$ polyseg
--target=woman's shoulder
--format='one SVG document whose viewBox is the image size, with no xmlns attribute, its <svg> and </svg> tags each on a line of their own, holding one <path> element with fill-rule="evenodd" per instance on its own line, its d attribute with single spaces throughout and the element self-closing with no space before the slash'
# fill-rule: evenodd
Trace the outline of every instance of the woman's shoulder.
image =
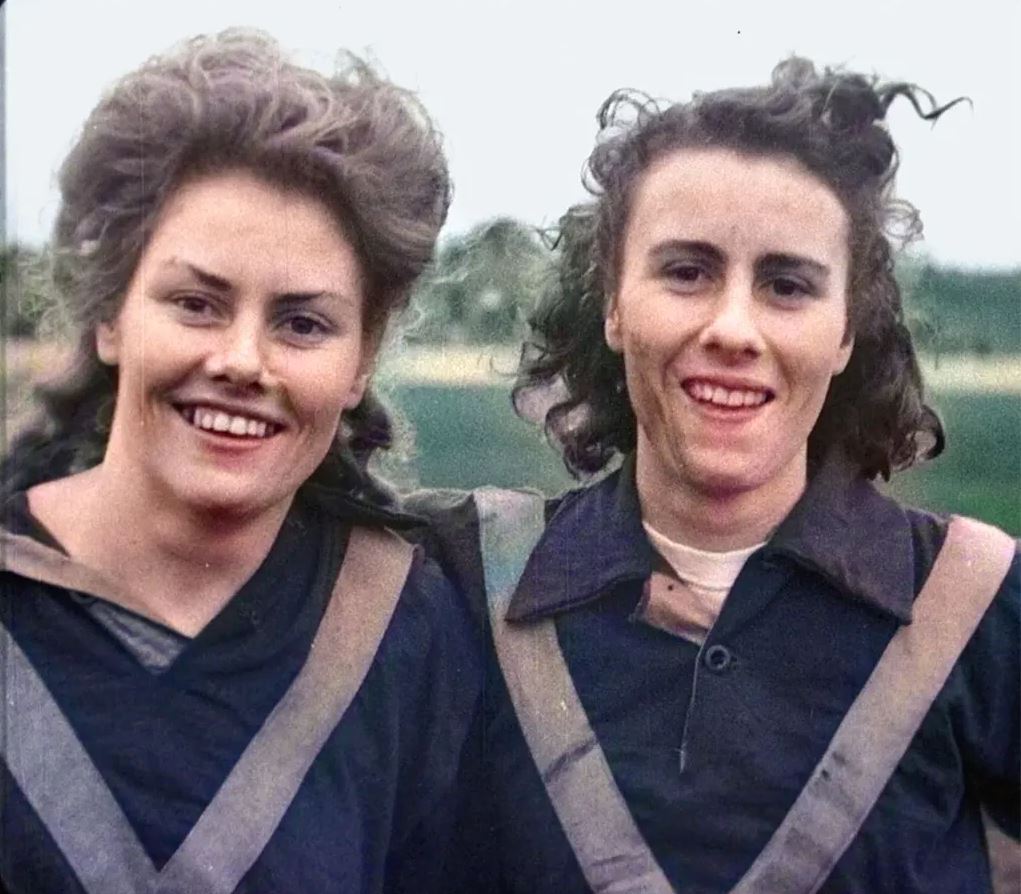
<svg viewBox="0 0 1021 894">
<path fill-rule="evenodd" d="M 978 607 L 977 625 L 961 658 L 973 669 L 972 678 L 983 678 L 992 670 L 997 674 L 1008 664 L 1018 667 L 1021 638 L 1021 543 L 1012 535 L 990 524 L 970 517 L 936 512 L 904 505 L 904 513 L 911 532 L 919 591 L 933 579 L 939 567 L 943 576 L 949 576 L 953 611 L 964 612 L 971 606 Z M 953 527 L 955 531 L 955 542 L 951 550 L 949 538 Z M 936 565 L 942 554 L 945 562 Z"/>
<path fill-rule="evenodd" d="M 1018 590 L 1018 567 L 1021 554 L 1021 540 L 989 522 L 963 515 L 934 511 L 910 505 L 901 504 L 910 533 L 919 581 L 924 580 L 932 570 L 937 558 L 946 545 L 951 526 L 956 527 L 958 539 L 966 537 L 966 551 L 971 553 L 1012 552 L 1014 560 L 1003 582 L 1006 589 Z"/>
<path fill-rule="evenodd" d="M 457 599 L 466 607 L 477 631 L 484 629 L 487 623 L 485 579 L 480 544 L 480 510 L 486 494 L 492 497 L 520 497 L 540 503 L 549 503 L 538 492 L 516 489 L 481 488 L 474 490 L 444 489 L 425 489 L 412 492 L 401 498 L 402 509 L 420 518 L 420 524 L 405 534 L 423 550 L 426 557 L 437 564 L 452 584 Z"/>
<path fill-rule="evenodd" d="M 402 496 L 400 504 L 402 509 L 420 519 L 422 528 L 432 529 L 435 538 L 446 540 L 466 536 L 477 540 L 480 516 L 484 504 L 487 511 L 499 513 L 526 503 L 541 508 L 546 518 L 550 517 L 560 505 L 583 494 L 587 487 L 550 497 L 533 488 L 507 488 L 486 486 L 469 490 L 446 488 L 419 489 Z"/>
<path fill-rule="evenodd" d="M 421 524 L 417 539 L 421 541 L 426 539 L 449 538 L 460 532 L 478 530 L 477 512 L 474 491 L 450 488 L 427 488 L 413 491 L 402 496 L 400 502 L 401 509 L 418 518 Z M 423 538 L 422 530 L 432 531 L 434 538 Z"/>
</svg>

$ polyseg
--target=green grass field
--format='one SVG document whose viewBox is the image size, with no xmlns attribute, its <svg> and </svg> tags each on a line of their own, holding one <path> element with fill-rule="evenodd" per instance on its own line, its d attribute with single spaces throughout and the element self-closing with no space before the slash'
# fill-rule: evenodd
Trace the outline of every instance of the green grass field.
<svg viewBox="0 0 1021 894">
<path fill-rule="evenodd" d="M 1016 395 L 997 393 L 938 393 L 933 394 L 933 404 L 940 413 L 947 431 L 947 448 L 943 455 L 931 463 L 895 476 L 890 489 L 907 502 L 937 510 L 971 515 L 998 525 L 1016 536 L 1021 535 L 1021 402 Z"/>
<path fill-rule="evenodd" d="M 514 417 L 506 387 L 485 385 L 455 387 L 439 384 L 402 384 L 391 389 L 388 397 L 399 407 L 415 431 L 415 448 L 408 468 L 393 471 L 398 483 L 467 488 L 484 484 L 503 486 L 532 486 L 551 494 L 573 483 L 559 459 L 535 428 Z M 940 458 L 924 467 L 894 476 L 889 488 L 905 501 L 931 509 L 968 514 L 999 525 L 1016 536 L 1021 535 L 1021 399 L 1010 393 L 954 391 L 934 394 L 932 400 L 943 418 L 948 434 L 948 448 Z"/>
</svg>

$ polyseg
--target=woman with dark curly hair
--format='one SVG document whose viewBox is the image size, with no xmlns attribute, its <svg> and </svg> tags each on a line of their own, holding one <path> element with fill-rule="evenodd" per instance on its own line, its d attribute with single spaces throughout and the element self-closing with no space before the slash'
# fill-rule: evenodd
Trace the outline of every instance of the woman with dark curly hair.
<svg viewBox="0 0 1021 894">
<path fill-rule="evenodd" d="M 192 40 L 121 79 L 93 111 L 60 174 L 62 202 L 54 234 L 55 279 L 80 336 L 69 370 L 39 390 L 41 415 L 16 441 L 5 465 L 2 622 L 5 711 L 0 808 L 0 877 L 9 892 L 440 891 L 460 756 L 478 707 L 481 671 L 475 634 L 447 579 L 391 530 L 409 523 L 365 465 L 375 449 L 390 446 L 390 421 L 368 386 L 383 332 L 432 254 L 450 199 L 449 179 L 437 134 L 416 99 L 351 58 L 330 78 L 287 62 L 273 41 L 256 33 L 233 31 Z"/>
<path fill-rule="evenodd" d="M 435 511 L 445 537 L 438 545 L 464 586 L 485 587 L 492 646 L 485 749 L 493 781 L 487 824 L 502 891 L 576 892 L 969 892 L 990 890 L 981 808 L 1017 837 L 1019 820 L 1018 573 L 1012 538 L 968 520 L 948 520 L 896 504 L 868 480 L 938 453 L 944 441 L 938 419 L 927 405 L 894 274 L 890 236 L 917 234 L 917 214 L 892 196 L 898 154 L 884 122 L 890 102 L 902 96 L 929 119 L 942 112 L 922 90 L 790 60 L 778 65 L 768 86 L 700 94 L 685 104 L 663 105 L 628 92 L 613 94 L 600 111 L 601 140 L 588 161 L 592 201 L 571 209 L 560 222 L 557 279 L 535 311 L 516 396 L 519 405 L 538 388 L 546 399 L 545 428 L 575 474 L 603 473 L 618 456 L 623 464 L 594 483 L 546 503 L 524 495 L 482 489 L 470 500 L 420 498 L 414 505 Z M 481 555 L 464 546 L 480 537 Z"/>
</svg>

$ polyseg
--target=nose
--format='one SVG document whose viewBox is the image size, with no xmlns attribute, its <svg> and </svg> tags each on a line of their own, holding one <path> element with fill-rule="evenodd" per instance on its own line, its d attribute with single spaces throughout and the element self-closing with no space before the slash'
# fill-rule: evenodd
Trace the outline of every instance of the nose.
<svg viewBox="0 0 1021 894">
<path fill-rule="evenodd" d="M 237 318 L 217 333 L 217 338 L 207 356 L 205 364 L 206 373 L 212 378 L 224 380 L 236 385 L 246 385 L 261 384 L 266 375 L 266 354 L 265 335 L 258 321 Z"/>
<path fill-rule="evenodd" d="M 753 284 L 742 281 L 735 281 L 726 285 L 709 307 L 709 312 L 699 337 L 699 343 L 705 349 L 723 354 L 729 357 L 758 356 L 764 349 L 763 337 L 758 322 Z"/>
</svg>

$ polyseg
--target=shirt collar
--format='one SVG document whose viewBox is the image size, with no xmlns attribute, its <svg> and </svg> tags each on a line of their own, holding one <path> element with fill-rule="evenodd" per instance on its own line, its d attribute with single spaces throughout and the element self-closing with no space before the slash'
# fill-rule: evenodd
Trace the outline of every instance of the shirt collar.
<svg viewBox="0 0 1021 894">
<path fill-rule="evenodd" d="M 507 612 L 508 620 L 535 619 L 578 606 L 595 598 L 617 583 L 627 580 L 648 578 L 653 568 L 654 552 L 644 532 L 635 482 L 633 457 L 628 457 L 621 469 L 590 486 L 569 493 L 561 499 L 548 520 L 544 534 L 528 561 Z"/>
<path fill-rule="evenodd" d="M 894 501 L 879 493 L 842 452 L 833 452 L 812 476 L 806 491 L 765 547 L 762 555 L 784 557 L 823 576 L 843 594 L 870 605 L 908 624 L 915 590 L 911 529 L 905 511 Z M 509 620 L 535 620 L 587 603 L 627 580 L 647 580 L 653 571 L 655 555 L 642 526 L 633 459 L 631 455 L 621 469 L 589 487 L 569 493 L 559 503 L 548 520 L 545 533 L 527 563 L 506 615 Z"/>
<path fill-rule="evenodd" d="M 832 451 L 812 477 L 805 493 L 764 548 L 767 555 L 786 556 L 801 565 L 821 573 L 843 593 L 892 615 L 904 623 L 910 623 L 915 590 L 915 570 L 912 531 L 906 512 L 896 501 L 880 493 L 842 451 Z"/>
</svg>

